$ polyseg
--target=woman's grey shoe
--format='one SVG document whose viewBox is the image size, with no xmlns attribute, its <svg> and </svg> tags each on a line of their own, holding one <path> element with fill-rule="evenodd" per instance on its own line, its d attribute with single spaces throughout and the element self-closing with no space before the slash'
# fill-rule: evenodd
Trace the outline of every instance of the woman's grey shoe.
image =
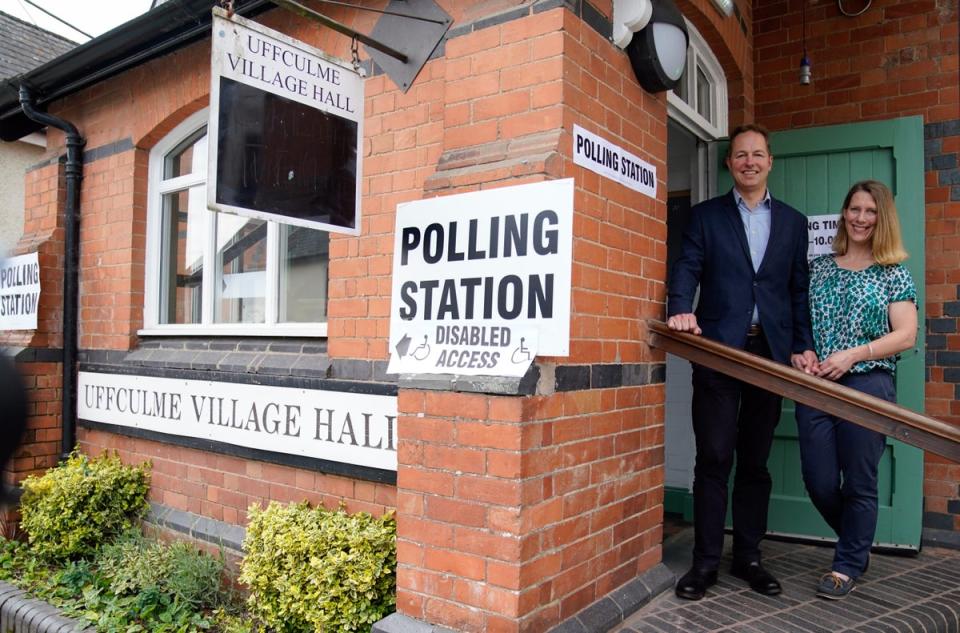
<svg viewBox="0 0 960 633">
<path fill-rule="evenodd" d="M 843 599 L 851 592 L 855 589 L 856 582 L 852 577 L 844 580 L 831 572 L 822 576 L 818 585 L 817 592 L 818 597 L 835 600 Z"/>
</svg>

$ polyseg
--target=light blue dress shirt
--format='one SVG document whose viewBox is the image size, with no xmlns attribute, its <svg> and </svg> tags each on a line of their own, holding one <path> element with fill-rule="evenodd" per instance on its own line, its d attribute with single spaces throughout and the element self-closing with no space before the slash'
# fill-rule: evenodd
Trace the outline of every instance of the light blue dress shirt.
<svg viewBox="0 0 960 633">
<path fill-rule="evenodd" d="M 771 223 L 771 198 L 768 190 L 755 208 L 750 208 L 748 203 L 734 187 L 733 192 L 744 227 L 754 271 L 756 272 L 759 268 L 766 250 L 769 239 Z M 751 324 L 759 324 L 758 311 L 755 304 Z"/>
</svg>

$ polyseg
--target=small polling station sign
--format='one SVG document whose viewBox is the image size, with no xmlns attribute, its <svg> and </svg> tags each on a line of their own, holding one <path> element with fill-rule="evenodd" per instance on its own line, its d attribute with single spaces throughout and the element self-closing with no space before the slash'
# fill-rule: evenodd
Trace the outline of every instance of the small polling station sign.
<svg viewBox="0 0 960 633">
<path fill-rule="evenodd" d="M 657 177 L 656 167 L 615 144 L 574 124 L 573 129 L 573 151 L 574 163 L 596 173 L 652 198 L 656 198 Z"/>
<path fill-rule="evenodd" d="M 454 374 L 496 376 L 523 376 L 535 356 L 567 356 L 569 352 L 571 265 L 574 183 L 571 178 L 421 200 L 397 205 L 390 329 L 391 356 L 388 373 Z"/>
<path fill-rule="evenodd" d="M 27 254 L 0 260 L 0 330 L 35 330 L 37 326 L 37 317 L 41 290 L 38 252 Z"/>
<path fill-rule="evenodd" d="M 363 80 L 356 70 L 297 40 L 235 15 L 228 19 L 225 11 L 213 8 L 210 119 L 208 129 L 211 148 L 208 177 L 208 205 L 210 209 L 317 229 L 358 235 L 360 223 L 361 146 L 364 99 Z"/>
</svg>

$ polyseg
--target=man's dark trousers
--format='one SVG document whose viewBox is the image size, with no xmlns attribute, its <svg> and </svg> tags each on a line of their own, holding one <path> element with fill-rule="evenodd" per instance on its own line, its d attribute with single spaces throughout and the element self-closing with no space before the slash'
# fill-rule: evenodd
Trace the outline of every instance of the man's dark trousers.
<svg viewBox="0 0 960 633">
<path fill-rule="evenodd" d="M 751 562 L 760 560 L 759 544 L 766 532 L 771 479 L 766 466 L 775 430 L 780 417 L 781 397 L 702 366 L 693 365 L 692 417 L 696 440 L 696 460 L 693 485 L 695 536 L 693 567 L 705 571 L 717 570 L 722 552 L 727 504 L 728 481 L 735 454 L 737 459 L 733 495 L 733 557 L 735 561 Z M 763 334 L 748 337 L 745 350 L 770 359 L 770 351 Z"/>
</svg>

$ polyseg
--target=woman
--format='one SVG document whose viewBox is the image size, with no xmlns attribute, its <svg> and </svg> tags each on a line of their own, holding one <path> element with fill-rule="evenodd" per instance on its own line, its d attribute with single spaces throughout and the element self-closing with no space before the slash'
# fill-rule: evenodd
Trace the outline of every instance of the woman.
<svg viewBox="0 0 960 633">
<path fill-rule="evenodd" d="M 891 402 L 895 400 L 894 372 L 897 354 L 915 345 L 917 326 L 916 290 L 909 271 L 900 264 L 908 257 L 903 247 L 897 214 L 890 189 L 878 181 L 866 180 L 854 184 L 844 200 L 842 217 L 833 246 L 834 254 L 820 257 L 811 262 L 810 305 L 815 345 L 819 363 L 810 369 L 814 374 Z M 796 410 L 804 482 L 815 506 L 838 536 L 831 572 L 821 578 L 816 595 L 830 599 L 842 599 L 854 589 L 858 577 L 866 571 L 876 528 L 878 509 L 877 485 L 879 461 L 884 450 L 884 435 L 812 408 L 797 403 Z"/>
</svg>

